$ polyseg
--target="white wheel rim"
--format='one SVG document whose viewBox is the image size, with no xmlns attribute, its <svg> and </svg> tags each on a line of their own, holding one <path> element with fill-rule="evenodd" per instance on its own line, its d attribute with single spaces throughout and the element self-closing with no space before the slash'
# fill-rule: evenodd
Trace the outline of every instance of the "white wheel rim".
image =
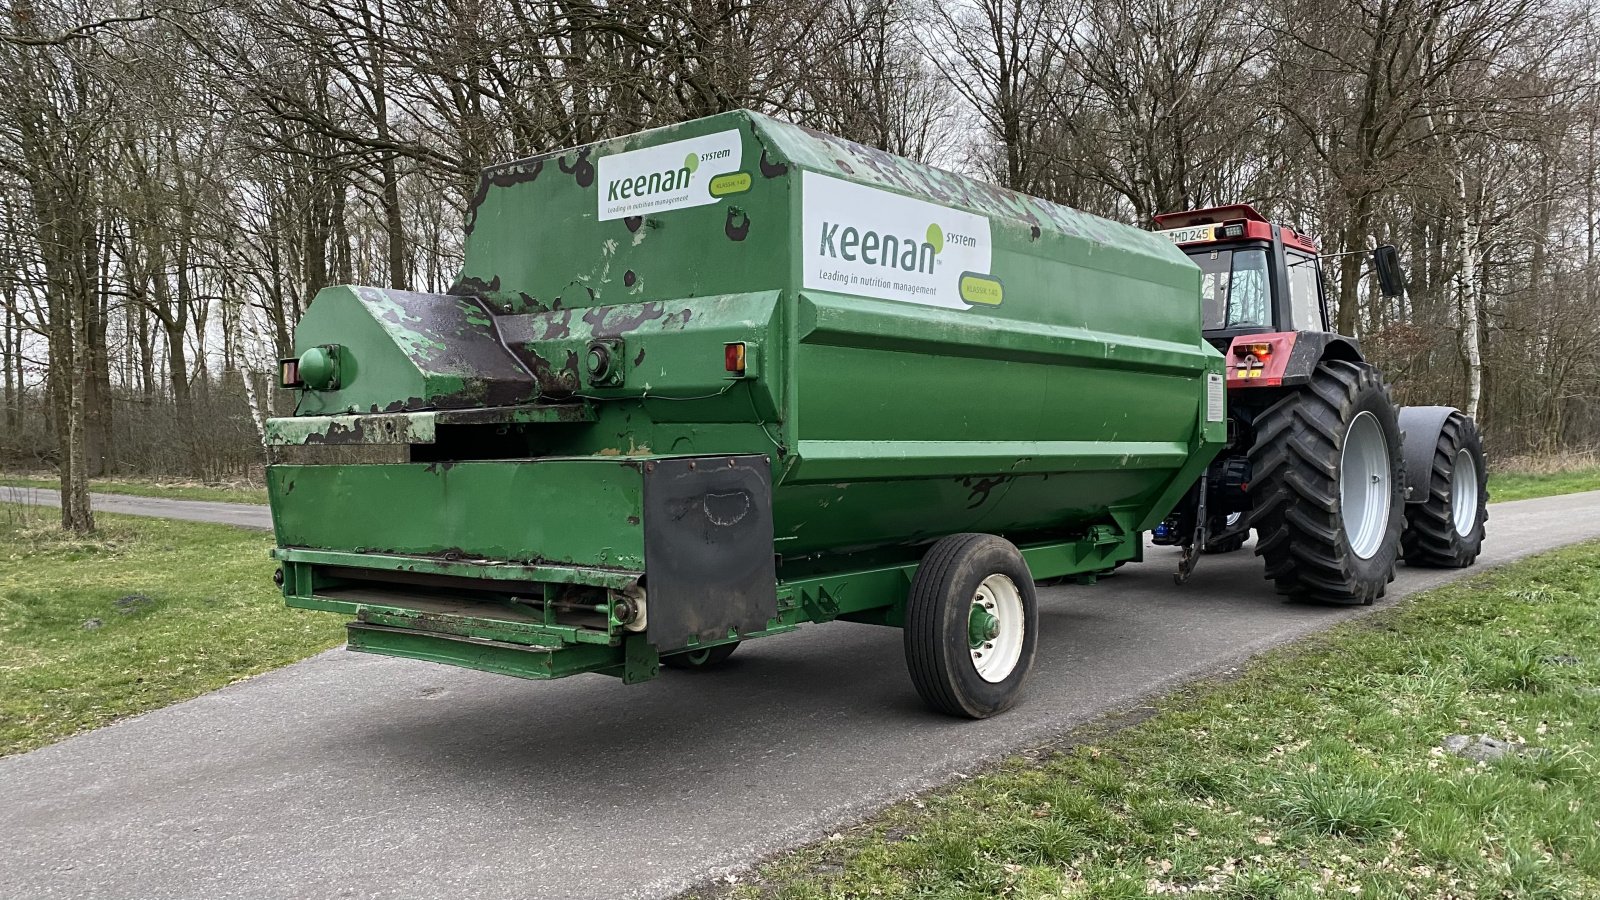
<svg viewBox="0 0 1600 900">
<path fill-rule="evenodd" d="M 998 620 L 993 636 L 976 647 L 969 648 L 973 665 L 978 675 L 987 682 L 996 683 L 1003 681 L 1014 671 L 1021 656 L 1025 627 L 1021 592 L 1007 575 L 996 573 L 987 577 L 979 586 L 972 601 L 973 610 L 980 608 Z"/>
<path fill-rule="evenodd" d="M 1468 536 L 1476 526 L 1479 499 L 1477 470 L 1475 460 L 1468 449 L 1460 449 L 1457 454 L 1451 474 L 1451 508 L 1456 532 L 1461 536 Z"/>
<path fill-rule="evenodd" d="M 1386 438 L 1376 416 L 1369 412 L 1362 412 L 1356 416 L 1346 434 L 1340 461 L 1341 520 L 1352 552 L 1359 558 L 1368 559 L 1377 553 L 1387 533 L 1391 499 L 1390 456 Z"/>
</svg>

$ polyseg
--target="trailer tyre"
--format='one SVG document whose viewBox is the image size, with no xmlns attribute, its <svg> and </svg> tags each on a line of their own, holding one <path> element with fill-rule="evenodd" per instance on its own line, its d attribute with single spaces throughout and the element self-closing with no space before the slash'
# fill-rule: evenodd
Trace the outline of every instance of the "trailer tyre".
<svg viewBox="0 0 1600 900">
<path fill-rule="evenodd" d="M 702 671 L 719 666 L 731 656 L 740 643 L 736 641 L 699 650 L 692 650 L 661 657 L 661 664 L 674 669 L 689 671 Z"/>
<path fill-rule="evenodd" d="M 1485 534 L 1488 497 L 1485 461 L 1481 437 L 1474 421 L 1457 412 L 1445 420 L 1437 440 L 1427 484 L 1412 484 L 1413 493 L 1424 492 L 1425 501 L 1406 505 L 1407 523 L 1402 536 L 1402 550 L 1408 565 L 1421 567 L 1460 568 L 1471 566 L 1478 557 Z"/>
<path fill-rule="evenodd" d="M 1010 708 L 1018 698 L 1034 658 L 1038 626 L 1036 592 L 1031 574 L 1016 546 L 998 536 L 968 533 L 948 536 L 935 543 L 923 558 L 915 574 L 908 597 L 903 638 L 908 671 L 919 694 L 932 709 L 951 715 L 981 720 Z"/>
<path fill-rule="evenodd" d="M 1253 522 L 1257 533 L 1256 553 L 1266 560 L 1266 574 L 1283 594 L 1310 600 L 1370 604 L 1383 595 L 1393 577 L 1404 519 L 1404 473 L 1396 408 L 1376 370 L 1367 365 L 1335 360 L 1319 364 L 1307 385 L 1284 396 L 1256 418 L 1256 442 L 1251 451 Z"/>
</svg>

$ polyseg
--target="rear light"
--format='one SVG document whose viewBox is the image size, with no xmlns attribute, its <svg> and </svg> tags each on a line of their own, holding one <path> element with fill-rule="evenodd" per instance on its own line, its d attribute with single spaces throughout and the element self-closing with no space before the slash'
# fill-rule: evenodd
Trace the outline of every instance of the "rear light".
<svg viewBox="0 0 1600 900">
<path fill-rule="evenodd" d="M 1234 348 L 1235 355 L 1242 359 L 1251 356 L 1264 360 L 1271 355 L 1272 344 L 1264 342 L 1241 344 Z"/>
<path fill-rule="evenodd" d="M 733 375 L 740 376 L 744 374 L 746 366 L 746 346 L 744 342 L 725 343 L 725 370 Z"/>
</svg>

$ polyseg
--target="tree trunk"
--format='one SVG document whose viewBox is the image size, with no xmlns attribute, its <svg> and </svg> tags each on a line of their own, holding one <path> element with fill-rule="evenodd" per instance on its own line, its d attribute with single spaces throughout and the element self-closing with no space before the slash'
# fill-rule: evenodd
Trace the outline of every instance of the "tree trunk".
<svg viewBox="0 0 1600 900">
<path fill-rule="evenodd" d="M 1350 215 L 1345 227 L 1343 238 L 1343 250 L 1350 254 L 1341 258 L 1336 329 L 1342 335 L 1357 336 L 1357 327 L 1363 254 L 1358 252 L 1367 248 L 1372 216 L 1371 210 L 1372 198 L 1370 194 L 1361 194 L 1351 203 Z"/>
</svg>

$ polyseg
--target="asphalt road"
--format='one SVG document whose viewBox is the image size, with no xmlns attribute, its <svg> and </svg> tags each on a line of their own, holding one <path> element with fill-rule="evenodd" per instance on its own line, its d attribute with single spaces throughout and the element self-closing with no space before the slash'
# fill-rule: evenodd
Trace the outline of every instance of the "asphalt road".
<svg viewBox="0 0 1600 900">
<path fill-rule="evenodd" d="M 270 510 L 266 505 L 204 501 L 196 501 L 91 492 L 91 506 L 96 511 L 223 524 L 255 530 L 272 530 Z M 0 501 L 60 508 L 60 492 L 53 489 L 0 486 Z"/>
<path fill-rule="evenodd" d="M 1097 586 L 1044 589 L 1040 654 L 1023 706 L 978 724 L 941 718 L 923 711 L 904 671 L 898 631 L 842 622 L 752 642 L 716 673 L 669 673 L 635 688 L 599 675 L 538 684 L 421 663 L 332 651 L 266 675 L 0 763 L 0 897 L 275 898 L 342 897 L 602 898 L 659 897 L 802 842 L 1006 753 L 1041 743 L 1087 720 L 1362 612 L 1286 603 L 1271 592 L 1249 552 L 1205 560 L 1189 586 L 1172 586 L 1173 550 L 1159 550 Z M 1600 534 L 1600 492 L 1494 505 L 1483 567 Z M 1461 573 L 1402 569 L 1386 601 L 1452 580 Z"/>
</svg>

